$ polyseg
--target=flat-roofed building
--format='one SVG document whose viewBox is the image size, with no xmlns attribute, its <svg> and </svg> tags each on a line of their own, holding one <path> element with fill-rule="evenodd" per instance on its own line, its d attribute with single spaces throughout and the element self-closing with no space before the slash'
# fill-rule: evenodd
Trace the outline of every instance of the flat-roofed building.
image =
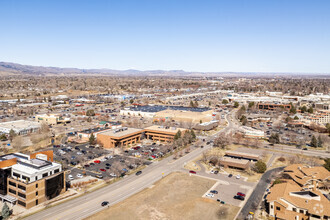
<svg viewBox="0 0 330 220">
<path fill-rule="evenodd" d="M 46 151 L 44 152 L 40 152 L 29 155 L 18 153 L 14 153 L 0 156 L 0 199 L 10 202 L 14 205 L 17 201 L 17 204 L 26 208 L 30 208 L 44 202 L 49 199 L 51 199 L 65 192 L 66 189 L 65 184 L 65 176 L 61 164 L 53 162 L 53 155 L 52 151 Z"/>
<path fill-rule="evenodd" d="M 127 147 L 128 145 L 132 145 L 140 142 L 143 129 L 132 128 L 122 127 L 124 128 L 120 128 L 114 129 L 99 133 L 97 137 L 97 143 L 101 144 L 105 148 L 123 147 Z"/>
<path fill-rule="evenodd" d="M 63 124 L 70 123 L 71 121 L 71 119 L 57 114 L 40 114 L 42 115 L 37 115 L 35 116 L 35 120 L 40 123 L 44 122 L 45 123 L 49 125 Z"/>
<path fill-rule="evenodd" d="M 264 110 L 269 110 L 273 111 L 278 109 L 289 110 L 291 109 L 291 105 L 289 104 L 284 104 L 268 103 L 258 103 L 257 105 L 257 109 Z"/>
<path fill-rule="evenodd" d="M 20 135 L 24 135 L 29 133 L 38 132 L 41 126 L 40 123 L 33 121 L 21 120 L 17 120 L 15 121 L 4 122 L 0 123 L 0 133 L 9 134 L 11 129 L 12 130 L 17 134 Z"/>
<path fill-rule="evenodd" d="M 220 165 L 226 168 L 231 168 L 245 170 L 249 168 L 251 162 L 249 160 L 241 159 L 237 159 L 229 157 L 222 157 L 220 160 Z"/>
<path fill-rule="evenodd" d="M 169 142 L 173 142 L 174 138 L 174 137 L 179 130 L 181 131 L 182 135 L 185 133 L 186 129 L 173 127 L 161 126 L 153 125 L 155 126 L 151 126 L 144 129 L 145 134 L 147 138 L 147 139 L 151 139 L 154 141 L 160 141 Z"/>
<path fill-rule="evenodd" d="M 103 132 L 109 131 L 112 129 L 109 127 L 97 127 L 95 128 L 87 129 L 77 132 L 77 138 L 81 141 L 88 141 L 92 133 L 93 133 L 94 137 L 97 138 L 98 134 L 99 134 Z"/>
<path fill-rule="evenodd" d="M 257 154 L 248 153 L 236 151 L 226 151 L 225 154 L 226 157 L 229 157 L 237 159 L 242 159 L 247 160 L 256 161 L 260 159 L 260 156 Z"/>
<path fill-rule="evenodd" d="M 265 134 L 264 131 L 255 129 L 250 127 L 244 126 L 243 126 L 239 128 L 239 130 L 245 137 L 252 138 L 264 138 Z"/>
</svg>

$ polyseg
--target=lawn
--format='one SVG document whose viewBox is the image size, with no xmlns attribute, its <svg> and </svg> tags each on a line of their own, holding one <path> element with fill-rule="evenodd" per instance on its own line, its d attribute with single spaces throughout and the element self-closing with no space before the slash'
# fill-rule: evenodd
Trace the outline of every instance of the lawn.
<svg viewBox="0 0 330 220">
<path fill-rule="evenodd" d="M 202 198 L 202 196 L 215 182 L 215 181 L 187 174 L 177 172 L 169 175 L 156 183 L 154 186 L 144 190 L 125 200 L 111 207 L 88 218 L 90 220 L 100 220 L 105 219 L 120 220 L 124 219 L 126 220 L 163 219 L 174 220 L 178 219 L 183 220 L 187 219 L 192 220 L 206 219 L 210 220 L 223 219 L 234 219 L 235 216 L 239 209 L 238 207 L 227 205 L 220 207 L 219 203 L 206 198 Z M 221 214 L 223 208 L 226 210 L 227 214 Z"/>
</svg>

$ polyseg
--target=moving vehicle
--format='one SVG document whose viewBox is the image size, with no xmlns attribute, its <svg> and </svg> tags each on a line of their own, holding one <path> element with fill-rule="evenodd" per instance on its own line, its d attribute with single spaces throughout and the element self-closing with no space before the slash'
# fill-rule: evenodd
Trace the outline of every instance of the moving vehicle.
<svg viewBox="0 0 330 220">
<path fill-rule="evenodd" d="M 196 174 L 196 171 L 190 170 L 189 173 L 194 174 Z"/>
<path fill-rule="evenodd" d="M 217 194 L 218 194 L 218 191 L 215 190 L 211 190 L 210 193 Z"/>
<path fill-rule="evenodd" d="M 234 175 L 231 174 L 229 174 L 228 177 L 230 178 Z"/>
<path fill-rule="evenodd" d="M 139 171 L 137 172 L 136 173 L 137 176 L 142 174 L 142 171 Z"/>
<path fill-rule="evenodd" d="M 240 179 L 240 175 L 238 173 L 236 176 L 236 179 Z"/>
<path fill-rule="evenodd" d="M 101 204 L 101 206 L 105 206 L 109 205 L 109 202 L 107 201 L 103 201 Z"/>
</svg>

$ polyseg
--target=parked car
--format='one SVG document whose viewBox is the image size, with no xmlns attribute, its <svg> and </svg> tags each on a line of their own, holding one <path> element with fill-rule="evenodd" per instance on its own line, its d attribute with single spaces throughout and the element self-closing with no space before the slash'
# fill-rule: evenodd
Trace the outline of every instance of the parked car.
<svg viewBox="0 0 330 220">
<path fill-rule="evenodd" d="M 231 174 L 229 174 L 228 177 L 230 178 L 234 175 Z"/>
<path fill-rule="evenodd" d="M 240 179 L 240 175 L 238 173 L 236 176 L 236 179 Z"/>
<path fill-rule="evenodd" d="M 238 192 L 237 191 L 237 195 L 244 197 L 246 196 L 244 193 Z"/>
<path fill-rule="evenodd" d="M 69 180 L 74 180 L 73 176 L 71 174 L 69 175 L 68 176 Z"/>
<path fill-rule="evenodd" d="M 189 173 L 194 174 L 196 174 L 196 171 L 190 170 Z"/>
<path fill-rule="evenodd" d="M 239 195 L 235 195 L 234 198 L 235 199 L 236 199 L 244 201 L 246 199 L 244 197 Z"/>
<path fill-rule="evenodd" d="M 136 173 L 137 176 L 142 174 L 142 171 L 139 171 L 137 172 Z"/>
<path fill-rule="evenodd" d="M 83 175 L 78 173 L 77 176 L 79 178 L 83 178 Z"/>
<path fill-rule="evenodd" d="M 98 174 L 94 177 L 100 178 L 98 179 L 102 179 L 104 177 L 102 175 Z"/>
<path fill-rule="evenodd" d="M 94 163 L 100 164 L 102 162 L 99 160 L 95 160 Z"/>
<path fill-rule="evenodd" d="M 206 197 L 210 197 L 213 198 L 214 196 L 214 194 L 213 193 L 210 193 L 206 194 Z"/>
<path fill-rule="evenodd" d="M 219 172 L 217 169 L 215 172 L 214 170 L 214 174 L 218 174 Z"/>
<path fill-rule="evenodd" d="M 100 171 L 105 172 L 106 172 L 106 169 L 101 168 Z"/>
<path fill-rule="evenodd" d="M 217 194 L 218 194 L 218 191 L 215 190 L 211 190 L 210 193 Z"/>
</svg>

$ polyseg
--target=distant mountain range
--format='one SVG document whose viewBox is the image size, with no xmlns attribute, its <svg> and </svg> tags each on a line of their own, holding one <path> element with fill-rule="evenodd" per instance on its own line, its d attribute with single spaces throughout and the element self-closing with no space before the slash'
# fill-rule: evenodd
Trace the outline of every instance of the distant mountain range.
<svg viewBox="0 0 330 220">
<path fill-rule="evenodd" d="M 130 69 L 128 70 L 99 69 L 88 69 L 70 68 L 48 67 L 27 65 L 23 65 L 15 63 L 5 62 L 0 62 L 0 76 L 13 75 L 30 75 L 43 76 L 54 75 L 58 76 L 75 75 L 98 75 L 121 76 L 174 76 L 178 77 L 183 76 L 192 76 L 225 77 L 284 77 L 301 76 L 305 77 L 309 76 L 318 77 L 330 77 L 330 74 L 300 73 L 276 73 L 240 72 L 188 72 L 181 70 L 154 70 L 142 71 Z"/>
</svg>

